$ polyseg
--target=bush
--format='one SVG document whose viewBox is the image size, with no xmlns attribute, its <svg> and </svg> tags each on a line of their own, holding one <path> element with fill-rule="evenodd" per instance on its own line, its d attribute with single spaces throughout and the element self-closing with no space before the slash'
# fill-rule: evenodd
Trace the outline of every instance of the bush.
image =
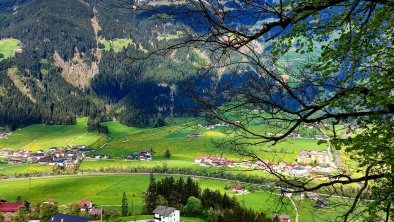
<svg viewBox="0 0 394 222">
<path fill-rule="evenodd" d="M 187 201 L 186 205 L 183 207 L 182 212 L 185 216 L 198 216 L 201 214 L 202 210 L 203 209 L 201 200 L 193 196 L 190 196 Z"/>
</svg>

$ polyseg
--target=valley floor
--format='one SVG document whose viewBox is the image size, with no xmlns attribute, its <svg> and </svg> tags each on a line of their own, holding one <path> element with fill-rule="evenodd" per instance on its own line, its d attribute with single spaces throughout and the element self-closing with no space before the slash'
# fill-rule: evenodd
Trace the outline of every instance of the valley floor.
<svg viewBox="0 0 394 222">
<path fill-rule="evenodd" d="M 7 148 L 14 151 L 24 149 L 34 151 L 41 150 L 45 152 L 54 147 L 61 149 L 70 146 L 84 145 L 94 148 L 94 152 L 86 153 L 87 157 L 83 159 L 74 173 L 80 174 L 57 176 L 56 166 L 42 165 L 32 163 L 16 164 L 5 164 L 6 158 L 0 159 L 0 176 L 7 178 L 0 181 L 0 199 L 13 200 L 19 195 L 31 202 L 41 202 L 47 199 L 56 199 L 62 206 L 84 199 L 93 200 L 96 205 L 106 207 L 120 208 L 121 195 L 125 191 L 133 204 L 129 203 L 130 211 L 140 214 L 143 205 L 142 196 L 149 183 L 149 177 L 145 170 L 134 170 L 142 174 L 130 174 L 133 169 L 185 169 L 181 173 L 189 170 L 202 171 L 213 174 L 221 171 L 231 174 L 237 175 L 241 173 L 247 177 L 260 177 L 271 180 L 272 176 L 260 170 L 249 170 L 244 168 L 202 167 L 195 163 L 195 158 L 203 155 L 215 157 L 221 157 L 240 162 L 248 159 L 217 145 L 215 141 L 224 139 L 227 135 L 225 126 L 208 127 L 202 126 L 198 120 L 180 119 L 166 127 L 144 129 L 125 126 L 117 122 L 102 123 L 109 128 L 109 135 L 86 132 L 87 118 L 79 118 L 76 125 L 60 126 L 33 125 L 13 132 L 0 139 L 0 149 Z M 241 182 L 193 176 L 202 186 L 228 193 L 235 198 L 246 207 L 271 215 L 275 213 L 290 214 L 294 220 L 298 211 L 298 221 L 321 221 L 329 219 L 334 220 L 343 210 L 338 199 L 329 199 L 331 207 L 315 209 L 315 202 L 296 196 L 290 197 L 282 196 L 275 192 L 271 192 L 261 189 L 241 195 L 225 189 Z M 260 146 L 252 147 L 256 154 L 263 159 L 277 163 L 282 162 L 294 165 L 300 152 L 305 150 L 327 151 L 327 144 L 317 144 L 317 140 L 312 139 L 315 133 L 313 129 L 303 129 L 302 138 L 288 139 L 274 146 L 267 144 Z M 125 156 L 151 150 L 154 156 L 152 161 L 124 160 Z M 171 157 L 165 158 L 166 149 L 170 151 Z M 203 221 L 191 218 L 184 221 Z M 265 127 L 260 124 L 251 127 Z M 104 155 L 110 159 L 101 159 Z M 159 179 L 165 175 L 156 175 Z"/>
</svg>

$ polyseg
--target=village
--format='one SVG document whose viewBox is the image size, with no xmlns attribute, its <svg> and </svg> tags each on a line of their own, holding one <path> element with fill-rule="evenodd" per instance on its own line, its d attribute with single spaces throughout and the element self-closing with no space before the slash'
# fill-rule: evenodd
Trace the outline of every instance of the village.
<svg viewBox="0 0 394 222">
<path fill-rule="evenodd" d="M 195 163 L 202 167 L 227 167 L 231 168 L 238 167 L 250 169 L 261 170 L 268 172 L 274 172 L 296 177 L 302 177 L 323 178 L 329 177 L 330 173 L 336 171 L 337 169 L 328 152 L 329 151 L 318 151 L 314 150 L 308 151 L 304 150 L 299 153 L 296 159 L 297 163 L 289 163 L 284 161 L 278 162 L 274 162 L 266 160 L 262 161 L 252 161 L 248 160 L 240 161 L 236 161 L 230 160 L 222 156 L 218 157 L 214 156 L 203 155 L 194 159 Z"/>
<path fill-rule="evenodd" d="M 22 149 L 15 151 L 8 149 L 4 149 L 0 150 L 0 157 L 6 158 L 9 164 L 35 163 L 37 164 L 44 165 L 68 167 L 77 165 L 81 160 L 85 158 L 87 152 L 93 152 L 93 149 L 83 146 L 77 146 L 73 147 L 68 147 L 62 150 L 56 147 L 52 147 L 47 151 L 39 150 L 34 152 L 29 150 Z"/>
</svg>

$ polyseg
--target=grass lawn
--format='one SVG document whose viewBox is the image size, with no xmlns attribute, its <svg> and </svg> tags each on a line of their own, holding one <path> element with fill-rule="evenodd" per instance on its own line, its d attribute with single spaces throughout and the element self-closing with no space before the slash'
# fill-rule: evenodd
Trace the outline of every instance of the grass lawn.
<svg viewBox="0 0 394 222">
<path fill-rule="evenodd" d="M 78 201 L 82 199 L 86 199 L 93 200 L 96 205 L 107 207 L 120 208 L 121 200 L 123 192 L 127 194 L 130 208 L 134 204 L 134 212 L 140 213 L 143 205 L 142 198 L 142 193 L 147 189 L 149 182 L 149 175 L 109 175 L 107 176 L 76 176 L 35 178 L 30 180 L 26 179 L 4 180 L 0 183 L 0 197 L 12 201 L 19 195 L 34 203 L 42 201 L 51 198 L 56 199 L 60 205 L 64 205 Z M 218 189 L 224 192 L 224 182 L 212 180 L 200 179 L 201 187 L 209 187 L 212 189 Z M 162 178 L 161 176 L 155 176 L 156 180 Z"/>
<path fill-rule="evenodd" d="M 34 173 L 44 173 L 51 172 L 53 167 L 52 166 L 35 164 L 0 164 L 0 175 L 11 175 L 29 173 L 29 174 Z"/>
<path fill-rule="evenodd" d="M 85 175 L 83 176 L 72 176 L 52 177 L 27 179 L 3 180 L 0 184 L 0 197 L 13 202 L 19 194 L 23 198 L 33 203 L 43 201 L 50 198 L 56 199 L 60 205 L 64 205 L 84 199 L 93 200 L 96 205 L 110 208 L 120 209 L 122 194 L 126 192 L 129 202 L 130 211 L 139 214 L 143 206 L 143 193 L 147 188 L 149 181 L 149 175 Z M 236 199 L 244 206 L 254 210 L 264 212 L 269 216 L 273 213 L 278 212 L 295 216 L 293 208 L 288 198 L 281 198 L 278 196 L 267 192 L 257 191 L 258 192 L 241 195 L 235 195 Z M 309 219 L 313 217 L 312 214 L 315 213 L 326 219 L 331 218 L 339 214 L 329 209 L 317 210 L 313 208 L 313 203 L 304 200 L 298 202 L 300 217 L 300 221 L 314 221 Z M 197 179 L 202 188 L 208 188 L 225 192 L 224 188 L 226 185 L 232 185 L 235 183 L 216 180 L 204 179 Z M 185 222 L 194 221 L 198 222 L 203 221 L 196 218 L 184 218 Z M 155 176 L 156 180 L 162 178 L 162 176 Z M 234 195 L 231 191 L 227 191 L 230 196 Z M 123 220 L 132 219 L 133 218 L 128 217 Z M 316 221 L 323 221 L 315 217 Z"/>
<path fill-rule="evenodd" d="M 46 150 L 54 146 L 59 147 L 63 147 L 71 145 L 85 145 L 89 146 L 99 139 L 102 135 L 94 133 L 87 133 L 87 125 L 88 117 L 82 118 L 77 118 L 77 124 L 73 125 L 60 125 L 50 126 L 42 124 L 37 124 L 26 127 L 15 131 L 10 135 L 7 136 L 7 139 L 0 139 L 0 149 L 5 148 L 9 148 L 13 150 L 21 149 L 21 148 L 35 151 L 41 149 Z"/>
<path fill-rule="evenodd" d="M 0 40 L 0 54 L 3 54 L 4 56 L 4 58 L 0 58 L 0 62 L 1 61 L 6 58 L 8 58 L 14 56 L 16 51 L 21 48 L 19 40 L 13 39 L 2 39 L 4 40 Z"/>
<path fill-rule="evenodd" d="M 150 168 L 157 167 L 161 167 L 166 163 L 169 168 L 200 168 L 198 165 L 190 161 L 170 161 L 172 160 L 167 161 L 163 160 L 164 161 L 128 161 L 113 159 L 108 160 L 88 161 L 84 161 L 81 163 L 80 170 L 96 170 L 113 168 L 117 168 L 124 169 L 136 167 L 145 167 Z"/>
</svg>

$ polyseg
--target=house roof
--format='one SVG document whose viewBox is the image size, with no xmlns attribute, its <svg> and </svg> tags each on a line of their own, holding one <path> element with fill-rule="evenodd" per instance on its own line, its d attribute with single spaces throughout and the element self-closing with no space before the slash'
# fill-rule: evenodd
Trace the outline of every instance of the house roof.
<svg viewBox="0 0 394 222">
<path fill-rule="evenodd" d="M 92 201 L 88 200 L 81 200 L 79 203 L 80 206 L 88 206 L 92 204 Z"/>
<path fill-rule="evenodd" d="M 23 206 L 23 203 L 21 202 L 9 203 L 5 202 L 7 203 L 0 203 L 0 212 L 15 212 L 17 211 L 19 207 Z"/>
<path fill-rule="evenodd" d="M 51 218 L 50 222 L 88 222 L 89 220 L 89 218 L 85 217 L 81 217 L 77 216 L 62 214 L 56 214 L 55 216 Z"/>
<path fill-rule="evenodd" d="M 102 210 L 99 208 L 92 208 L 90 212 L 89 211 L 90 215 L 101 215 Z"/>
<path fill-rule="evenodd" d="M 157 214 L 167 217 L 170 215 L 171 215 L 172 212 L 176 210 L 176 208 L 164 206 L 159 206 L 152 212 L 155 214 Z"/>
</svg>

